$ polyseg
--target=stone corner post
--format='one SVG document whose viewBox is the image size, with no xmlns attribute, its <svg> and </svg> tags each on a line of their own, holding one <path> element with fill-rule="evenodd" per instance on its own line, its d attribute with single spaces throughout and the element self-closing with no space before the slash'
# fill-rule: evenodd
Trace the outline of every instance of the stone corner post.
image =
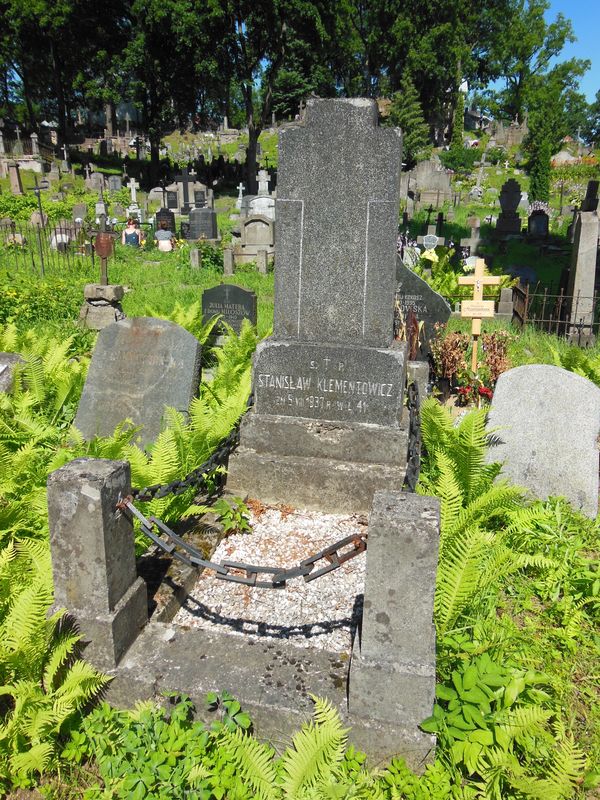
<svg viewBox="0 0 600 800">
<path fill-rule="evenodd" d="M 394 491 L 377 491 L 374 496 L 369 523 L 363 619 L 360 640 L 355 640 L 349 679 L 349 701 L 350 723 L 354 717 L 380 722 L 386 731 L 388 756 L 400 754 L 413 769 L 418 769 L 431 758 L 436 741 L 435 736 L 420 731 L 419 724 L 432 713 L 435 696 L 436 646 L 433 611 L 439 545 L 440 505 L 438 498 Z"/>
<path fill-rule="evenodd" d="M 90 642 L 85 651 L 85 657 L 99 669 L 108 670 L 113 669 L 147 622 L 147 593 L 145 583 L 136 573 L 133 527 L 127 516 L 116 508 L 116 503 L 130 492 L 130 467 L 127 462 L 96 459 L 79 458 L 52 473 L 48 479 L 48 505 L 51 555 L 55 590 L 55 606 L 65 608 L 76 618 L 84 640 Z"/>
</svg>

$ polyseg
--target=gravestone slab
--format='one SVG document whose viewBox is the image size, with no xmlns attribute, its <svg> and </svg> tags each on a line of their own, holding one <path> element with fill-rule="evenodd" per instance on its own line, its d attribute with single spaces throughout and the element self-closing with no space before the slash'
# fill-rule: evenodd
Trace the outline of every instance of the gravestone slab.
<svg viewBox="0 0 600 800">
<path fill-rule="evenodd" d="M 278 256 L 275 277 L 275 299 L 274 336 L 278 338 L 345 343 L 349 341 L 375 346 L 388 346 L 393 325 L 394 272 L 399 196 L 400 131 L 377 127 L 377 109 L 366 99 L 354 98 L 343 102 L 322 100 L 308 105 L 304 125 L 291 126 L 281 132 L 276 214 L 278 227 Z"/>
<path fill-rule="evenodd" d="M 451 313 L 451 308 L 445 299 L 431 288 L 428 283 L 421 278 L 404 264 L 398 256 L 396 266 L 396 308 L 401 316 L 400 321 L 406 324 L 408 313 L 412 309 L 418 322 L 423 324 L 423 330 L 418 351 L 416 355 L 416 360 L 427 361 L 432 349 L 430 343 L 435 334 L 434 325 L 438 323 L 447 323 Z"/>
<path fill-rule="evenodd" d="M 202 297 L 202 305 L 203 323 L 207 322 L 213 317 L 218 315 L 239 334 L 243 320 L 248 319 L 252 325 L 256 325 L 257 319 L 257 301 L 255 293 L 233 284 L 221 284 L 204 291 Z"/>
<path fill-rule="evenodd" d="M 367 511 L 377 487 L 402 488 L 406 464 L 406 426 L 402 416 L 406 371 L 406 344 L 393 341 L 395 269 L 401 154 L 400 131 L 378 127 L 377 103 L 368 99 L 355 98 L 343 100 L 309 99 L 302 122 L 283 130 L 280 139 L 277 210 L 277 266 L 275 272 L 274 334 L 257 347 L 253 364 L 254 407 L 242 423 L 240 446 L 229 462 L 228 488 L 266 501 L 333 512 Z M 366 459 L 376 443 L 376 462 Z"/>
<path fill-rule="evenodd" d="M 598 511 L 598 478 L 599 456 L 597 439 L 600 428 L 600 388 L 583 377 L 554 366 L 534 364 L 512 369 L 502 374 L 498 380 L 491 405 L 488 426 L 503 443 L 488 450 L 488 460 L 504 462 L 501 476 L 508 478 L 512 483 L 526 487 L 536 498 L 545 499 L 552 495 L 565 496 L 573 506 L 594 518 Z"/>
<path fill-rule="evenodd" d="M 570 321 L 576 325 L 585 325 L 586 329 L 579 329 L 574 328 L 569 332 L 571 336 L 579 338 L 579 334 L 583 333 L 587 342 L 592 341 L 592 335 L 596 303 L 595 293 L 596 283 L 596 271 L 600 222 L 598 215 L 595 211 L 578 211 L 575 216 L 573 231 L 573 247 L 571 255 L 571 265 L 567 290 L 567 295 L 571 300 L 571 306 L 568 313 Z"/>
<path fill-rule="evenodd" d="M 170 406 L 186 414 L 199 385 L 201 345 L 191 334 L 173 323 L 150 317 L 126 319 L 108 326 L 99 333 L 74 424 L 88 440 L 97 435 L 108 436 L 112 434 L 116 425 L 126 419 L 131 419 L 135 425 L 143 426 L 139 437 L 143 447 L 155 441 L 160 433 L 165 407 Z"/>
<path fill-rule="evenodd" d="M 215 211 L 210 208 L 191 208 L 189 214 L 189 229 L 186 238 L 197 240 L 201 239 L 214 240 L 218 239 L 217 220 L 217 216 Z"/>
<path fill-rule="evenodd" d="M 74 221 L 78 219 L 85 220 L 88 214 L 88 208 L 87 204 L 81 203 L 74 205 L 72 215 Z"/>
<path fill-rule="evenodd" d="M 109 191 L 114 192 L 122 190 L 122 180 L 119 176 L 113 175 L 108 176 L 108 187 Z"/>
<path fill-rule="evenodd" d="M 528 233 L 530 237 L 537 238 L 547 238 L 549 233 L 549 216 L 544 210 L 538 210 L 540 211 L 535 211 L 528 217 Z"/>
<path fill-rule="evenodd" d="M 157 230 L 160 226 L 161 222 L 166 222 L 168 229 L 175 233 L 176 228 L 175 217 L 174 213 L 170 210 L 165 208 L 161 208 L 156 212 L 155 219 L 155 223 Z"/>
<path fill-rule="evenodd" d="M 404 731 L 406 747 L 426 757 L 435 745 L 435 738 L 420 731 L 419 724 L 432 713 L 435 698 L 436 640 L 433 622 L 433 608 L 438 557 L 440 518 L 440 502 L 438 498 L 398 492 L 380 491 L 375 494 L 370 517 L 361 636 L 355 639 L 349 679 L 349 707 L 351 714 L 381 720 Z"/>
<path fill-rule="evenodd" d="M 0 393 L 4 393 L 8 392 L 12 389 L 14 373 L 14 368 L 16 364 L 25 362 L 21 355 L 14 353 L 4 352 L 0 352 Z"/>
<path fill-rule="evenodd" d="M 206 205 L 206 194 L 204 190 L 194 190 L 194 204 L 196 208 L 204 208 Z"/>
<path fill-rule="evenodd" d="M 167 201 L 167 209 L 178 209 L 178 193 L 175 191 L 166 191 Z"/>
</svg>

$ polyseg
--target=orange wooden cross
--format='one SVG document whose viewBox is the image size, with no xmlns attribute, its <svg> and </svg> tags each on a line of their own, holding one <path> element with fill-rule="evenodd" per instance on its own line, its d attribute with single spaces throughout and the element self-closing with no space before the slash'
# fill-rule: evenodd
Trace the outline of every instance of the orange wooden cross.
<svg viewBox="0 0 600 800">
<path fill-rule="evenodd" d="M 478 339 L 481 332 L 481 318 L 494 318 L 494 301 L 483 301 L 483 285 L 497 285 L 501 283 L 502 278 L 497 276 L 485 275 L 485 261 L 480 258 L 476 261 L 474 273 L 468 276 L 462 276 L 458 278 L 459 285 L 473 285 L 473 299 L 462 301 L 461 306 L 461 317 L 472 318 L 472 330 L 473 342 L 471 368 L 473 373 L 477 373 L 478 359 Z"/>
</svg>

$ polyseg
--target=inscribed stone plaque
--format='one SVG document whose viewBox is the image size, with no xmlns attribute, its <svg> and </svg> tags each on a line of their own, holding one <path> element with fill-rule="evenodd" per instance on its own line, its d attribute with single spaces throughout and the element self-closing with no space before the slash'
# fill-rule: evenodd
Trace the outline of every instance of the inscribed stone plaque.
<svg viewBox="0 0 600 800">
<path fill-rule="evenodd" d="M 189 231 L 186 238 L 196 240 L 201 239 L 214 240 L 218 238 L 217 223 L 217 216 L 215 210 L 208 208 L 192 208 L 189 213 Z"/>
<path fill-rule="evenodd" d="M 178 209 L 178 196 L 176 191 L 166 191 L 167 199 L 167 209 Z"/>
<path fill-rule="evenodd" d="M 596 516 L 598 509 L 598 477 L 599 455 L 597 439 L 600 428 L 600 388 L 585 378 L 560 368 L 547 365 L 533 364 L 512 369 L 502 374 L 497 383 L 489 414 L 489 428 L 503 443 L 488 450 L 488 460 L 503 462 L 502 475 L 515 484 L 525 486 L 540 500 L 555 495 L 565 496 L 573 505 L 592 517 Z"/>
<path fill-rule="evenodd" d="M 202 301 L 203 322 L 205 323 L 216 315 L 220 315 L 226 323 L 239 333 L 244 319 L 248 319 L 252 325 L 256 325 L 257 319 L 257 303 L 255 293 L 233 284 L 221 284 L 203 292 Z"/>
<path fill-rule="evenodd" d="M 74 424 L 88 440 L 95 435 L 110 436 L 121 421 L 130 419 L 137 425 L 143 426 L 140 436 L 142 445 L 147 445 L 156 440 L 160 433 L 165 407 L 170 406 L 186 414 L 199 385 L 201 346 L 194 336 L 176 324 L 155 318 L 143 317 L 125 319 L 100 330 Z"/>
<path fill-rule="evenodd" d="M 427 283 L 412 270 L 403 264 L 402 260 L 398 256 L 396 268 L 396 308 L 401 317 L 401 322 L 406 323 L 408 312 L 412 309 L 419 323 L 423 323 L 421 342 L 416 358 L 420 360 L 426 360 L 431 350 L 430 342 L 435 333 L 434 326 L 437 323 L 445 324 L 449 319 L 451 312 L 451 308 L 445 299 L 431 288 Z"/>
<path fill-rule="evenodd" d="M 116 175 L 112 175 L 108 177 L 108 187 L 109 191 L 114 192 L 118 191 L 122 189 L 122 178 Z"/>
<path fill-rule="evenodd" d="M 275 204 L 278 228 L 274 331 L 275 338 L 346 343 L 350 340 L 366 345 L 389 346 L 393 329 L 394 280 L 401 160 L 401 135 L 399 130 L 377 127 L 377 104 L 363 97 L 343 100 L 309 99 L 303 123 L 281 130 L 279 142 L 278 196 Z"/>
<path fill-rule="evenodd" d="M 404 347 L 384 349 L 347 345 L 323 345 L 316 343 L 276 342 L 267 340 L 260 343 L 255 353 L 253 369 L 255 408 L 257 414 L 274 414 L 312 419 L 332 420 L 350 423 L 366 423 L 398 428 L 401 420 L 406 367 Z"/>
</svg>

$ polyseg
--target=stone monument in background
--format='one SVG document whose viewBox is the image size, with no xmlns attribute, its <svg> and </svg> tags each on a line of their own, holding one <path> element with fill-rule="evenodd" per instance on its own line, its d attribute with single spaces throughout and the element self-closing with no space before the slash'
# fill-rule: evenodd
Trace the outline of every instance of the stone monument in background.
<svg viewBox="0 0 600 800">
<path fill-rule="evenodd" d="M 402 421 L 406 366 L 406 345 L 393 342 L 396 247 L 402 139 L 398 130 L 378 127 L 376 102 L 364 99 L 309 100 L 304 121 L 281 133 L 277 207 L 278 245 L 273 336 L 258 346 L 253 365 L 254 409 L 244 417 L 239 448 L 230 461 L 228 488 L 263 500 L 328 511 L 368 511 L 376 488 L 401 489 L 405 475 L 407 436 Z"/>
</svg>

